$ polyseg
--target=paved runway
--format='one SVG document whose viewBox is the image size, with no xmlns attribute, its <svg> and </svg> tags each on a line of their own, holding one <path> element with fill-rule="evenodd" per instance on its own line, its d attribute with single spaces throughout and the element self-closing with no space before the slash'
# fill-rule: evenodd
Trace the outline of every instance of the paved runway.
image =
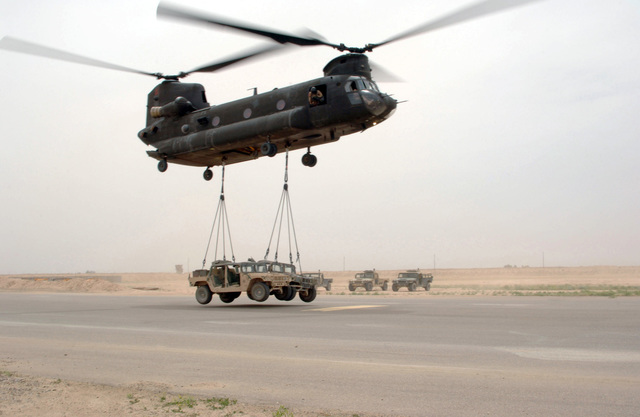
<svg viewBox="0 0 640 417">
<path fill-rule="evenodd" d="M 271 297 L 266 303 L 254 303 L 244 296 L 227 306 L 216 299 L 208 306 L 199 306 L 193 297 L 0 293 L 0 358 L 4 368 L 31 375 L 119 385 L 147 381 L 171 384 L 177 393 L 236 398 L 244 402 L 347 412 L 361 415 L 414 416 L 488 415 L 501 416 L 599 415 L 637 416 L 640 404 L 640 298 L 562 297 L 473 297 L 445 298 L 422 295 L 409 297 L 355 296 L 319 296 L 314 303 L 280 302 Z"/>
</svg>

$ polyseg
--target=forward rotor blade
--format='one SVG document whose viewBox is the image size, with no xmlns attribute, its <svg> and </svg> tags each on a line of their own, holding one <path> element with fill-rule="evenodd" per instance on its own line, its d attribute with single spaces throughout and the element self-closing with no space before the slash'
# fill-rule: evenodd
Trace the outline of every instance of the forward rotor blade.
<svg viewBox="0 0 640 417">
<path fill-rule="evenodd" d="M 97 67 L 145 75 L 156 77 L 160 77 L 160 74 L 146 72 L 94 59 L 52 48 L 6 36 L 0 40 L 0 49 L 43 57 L 53 59 L 75 63 Z"/>
<path fill-rule="evenodd" d="M 285 46 L 279 45 L 269 45 L 267 46 L 253 49 L 234 57 L 229 58 L 223 61 L 215 61 L 213 62 L 180 74 L 181 77 L 196 72 L 214 72 L 239 62 L 259 56 L 283 50 Z"/>
<path fill-rule="evenodd" d="M 269 29 L 259 27 L 217 16 L 187 9 L 172 5 L 160 3 L 157 10 L 157 15 L 163 17 L 180 19 L 198 23 L 211 24 L 243 31 L 269 38 L 281 44 L 289 43 L 301 46 L 307 46 L 324 45 L 338 48 L 338 45 L 331 44 L 316 38 L 304 37 L 277 32 Z"/>
<path fill-rule="evenodd" d="M 442 17 L 436 20 L 428 22 L 410 30 L 399 34 L 381 43 L 372 45 L 372 47 L 376 47 L 407 38 L 446 27 L 488 15 L 500 12 L 507 9 L 524 5 L 538 0 L 486 0 L 466 7 Z"/>
<path fill-rule="evenodd" d="M 369 59 L 369 63 L 372 70 L 372 77 L 376 82 L 397 83 L 403 83 L 406 81 L 401 78 L 392 72 L 381 66 L 376 62 Z"/>
</svg>

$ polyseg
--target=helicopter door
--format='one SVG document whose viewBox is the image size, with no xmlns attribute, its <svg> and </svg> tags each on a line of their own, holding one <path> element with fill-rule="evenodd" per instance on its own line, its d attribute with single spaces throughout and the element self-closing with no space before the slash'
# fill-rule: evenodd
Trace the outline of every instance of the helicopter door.
<svg viewBox="0 0 640 417">
<path fill-rule="evenodd" d="M 310 107 L 314 107 L 326 104 L 327 100 L 326 94 L 327 92 L 327 88 L 326 83 L 322 85 L 318 85 L 310 87 L 308 94 L 308 99 Z"/>
</svg>

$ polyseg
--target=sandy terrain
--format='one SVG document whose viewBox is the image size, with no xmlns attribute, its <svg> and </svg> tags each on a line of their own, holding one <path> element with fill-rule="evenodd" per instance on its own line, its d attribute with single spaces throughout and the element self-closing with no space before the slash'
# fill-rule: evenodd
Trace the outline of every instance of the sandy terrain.
<svg viewBox="0 0 640 417">
<path fill-rule="evenodd" d="M 153 383 L 116 387 L 48 379 L 12 373 L 10 362 L 0 356 L 0 416 L 58 416 L 103 415 L 155 416 L 177 414 L 207 416 L 229 416 L 239 414 L 250 416 L 337 416 L 341 414 L 283 409 L 278 403 L 268 407 L 245 404 L 225 404 L 226 399 L 196 398 L 168 392 L 167 388 Z M 412 292 L 402 289 L 398 292 L 374 290 L 372 294 L 385 297 L 419 297 L 440 296 L 509 295 L 516 291 L 526 294 L 534 294 L 538 291 L 573 291 L 579 287 L 585 288 L 640 287 L 640 267 L 597 266 L 593 267 L 561 268 L 444 269 L 433 272 L 434 280 L 430 293 L 423 290 Z M 53 292 L 102 293 L 114 295 L 194 295 L 194 289 L 188 286 L 187 274 L 163 273 L 120 274 L 32 275 L 0 276 L 0 292 Z M 355 294 L 348 291 L 348 281 L 357 271 L 325 272 L 325 277 L 334 279 L 331 294 L 355 297 L 366 292 L 359 288 Z M 378 271 L 381 277 L 392 280 L 399 271 Z M 319 296 L 326 290 L 321 289 Z"/>
<path fill-rule="evenodd" d="M 509 268 L 463 269 L 441 269 L 436 271 L 422 270 L 433 273 L 434 279 L 431 290 L 428 294 L 422 289 L 410 294 L 405 287 L 396 293 L 389 291 L 383 292 L 377 287 L 372 291 L 378 295 L 392 296 L 457 295 L 506 295 L 505 290 L 518 286 L 533 290 L 553 286 L 640 286 L 640 267 L 593 266 L 589 267 Z M 120 295 L 193 295 L 195 290 L 188 285 L 187 274 L 165 273 L 125 273 L 123 274 L 67 274 L 48 275 L 42 274 L 20 275 L 0 275 L 0 291 L 74 292 L 109 293 L 116 293 Z M 331 293 L 349 295 L 348 282 L 357 271 L 328 271 L 324 272 L 325 278 L 333 278 Z M 401 270 L 378 271 L 381 278 L 393 280 Z M 355 293 L 365 293 L 364 288 L 358 288 Z M 319 293 L 325 292 L 322 288 Z"/>
</svg>

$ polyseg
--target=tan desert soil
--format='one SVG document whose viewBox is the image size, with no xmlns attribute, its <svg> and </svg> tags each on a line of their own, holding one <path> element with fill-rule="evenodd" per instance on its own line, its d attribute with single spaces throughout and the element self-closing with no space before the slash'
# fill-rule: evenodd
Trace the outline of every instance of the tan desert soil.
<svg viewBox="0 0 640 417">
<path fill-rule="evenodd" d="M 506 286 L 526 286 L 531 287 L 555 285 L 575 285 L 640 286 L 640 267 L 594 266 L 590 267 L 509 268 L 457 269 L 422 270 L 434 274 L 434 280 L 430 293 L 420 290 L 414 293 L 409 293 L 406 288 L 396 293 L 391 291 L 383 292 L 377 286 L 373 292 L 385 296 L 464 295 L 497 295 Z M 193 295 L 195 290 L 188 285 L 187 274 L 163 273 L 124 273 L 122 274 L 69 274 L 47 275 L 40 274 L 24 275 L 0 275 L 0 291 L 70 292 L 107 293 L 122 295 Z M 331 294 L 351 294 L 348 290 L 348 282 L 357 271 L 323 271 L 326 278 L 333 278 Z M 393 280 L 401 270 L 378 271 L 381 278 Z M 359 288 L 356 293 L 365 293 L 364 288 Z M 105 279 L 112 279 L 120 282 L 110 282 Z"/>
<path fill-rule="evenodd" d="M 260 417 L 277 415 L 280 404 L 266 405 L 234 404 L 224 408 L 210 398 L 182 396 L 178 393 L 169 392 L 169 387 L 150 382 L 143 382 L 128 386 L 110 386 L 72 381 L 63 381 L 18 374 L 11 371 L 11 363 L 0 356 L 0 416 L 23 416 L 27 417 L 54 416 L 130 416 L 134 417 L 170 415 L 203 416 L 226 416 L 239 415 Z M 375 290 L 371 293 L 383 297 L 409 297 L 503 295 L 505 286 L 521 286 L 532 288 L 543 286 L 640 286 L 640 267 L 594 266 L 596 267 L 552 268 L 444 269 L 435 271 L 423 270 L 435 274 L 431 291 L 420 290 L 410 293 L 405 288 L 397 292 Z M 194 289 L 188 286 L 187 274 L 163 273 L 125 273 L 121 274 L 16 275 L 0 277 L 0 292 L 55 292 L 96 293 L 127 296 L 134 295 L 194 295 Z M 325 272 L 325 277 L 334 279 L 331 293 L 352 297 L 358 297 L 348 290 L 348 282 L 357 271 Z M 282 410 L 279 415 L 300 417 L 323 416 L 350 417 L 333 411 L 292 410 Z M 400 270 L 390 271 L 378 271 L 381 277 L 392 280 Z M 357 289 L 356 294 L 365 294 L 364 289 Z M 371 417 L 360 413 L 359 417 Z M 326 290 L 321 289 L 319 296 Z"/>
</svg>

